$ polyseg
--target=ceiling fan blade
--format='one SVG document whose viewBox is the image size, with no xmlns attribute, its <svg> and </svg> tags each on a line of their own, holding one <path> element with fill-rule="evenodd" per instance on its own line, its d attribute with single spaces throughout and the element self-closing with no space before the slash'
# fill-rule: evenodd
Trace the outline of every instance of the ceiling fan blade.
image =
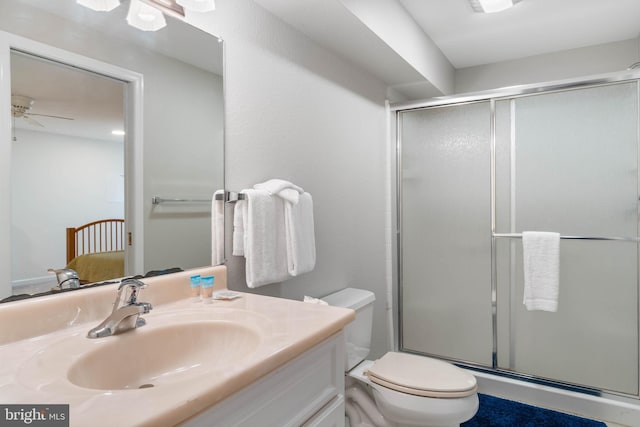
<svg viewBox="0 0 640 427">
<path fill-rule="evenodd" d="M 45 126 L 36 120 L 30 117 L 25 115 L 24 118 L 28 123 L 32 125 L 41 127 L 45 127 Z"/>
<path fill-rule="evenodd" d="M 65 117 L 61 116 L 50 115 L 34 113 L 28 113 L 29 116 L 37 116 L 54 118 L 68 120 L 74 120 L 74 118 Z"/>
</svg>

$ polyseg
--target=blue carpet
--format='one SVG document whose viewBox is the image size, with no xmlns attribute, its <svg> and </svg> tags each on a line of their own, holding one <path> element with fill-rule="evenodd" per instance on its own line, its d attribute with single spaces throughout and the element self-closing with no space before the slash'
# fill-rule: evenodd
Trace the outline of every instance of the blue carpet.
<svg viewBox="0 0 640 427">
<path fill-rule="evenodd" d="M 461 424 L 461 427 L 606 427 L 605 423 L 549 410 L 495 397 L 489 395 L 479 394 L 479 409 L 475 416 L 467 422 Z"/>
</svg>

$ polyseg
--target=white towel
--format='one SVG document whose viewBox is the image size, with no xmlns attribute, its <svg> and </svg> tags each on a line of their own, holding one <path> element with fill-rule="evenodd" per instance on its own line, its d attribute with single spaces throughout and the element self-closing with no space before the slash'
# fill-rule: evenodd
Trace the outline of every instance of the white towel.
<svg viewBox="0 0 640 427">
<path fill-rule="evenodd" d="M 300 194 L 298 191 L 290 188 L 286 188 L 274 194 L 275 195 L 283 199 L 287 202 L 291 203 L 295 205 L 299 202 Z"/>
<path fill-rule="evenodd" d="M 559 282 L 559 245 L 560 237 L 559 233 L 547 232 L 522 232 L 524 267 L 524 295 L 523 302 L 528 310 L 539 310 L 555 312 L 558 306 Z"/>
<path fill-rule="evenodd" d="M 288 271 L 291 276 L 296 276 L 313 270 L 315 266 L 316 256 L 312 197 L 308 192 L 304 192 L 299 197 L 299 202 L 296 204 L 289 202 L 285 202 L 285 224 L 287 257 Z"/>
<path fill-rule="evenodd" d="M 245 244 L 245 231 L 246 219 L 248 214 L 247 209 L 248 208 L 246 200 L 238 200 L 235 204 L 234 210 L 233 225 L 232 252 L 233 256 L 244 256 L 245 254 L 244 250 Z"/>
<path fill-rule="evenodd" d="M 244 225 L 244 253 L 246 260 L 246 280 L 249 287 L 254 288 L 268 284 L 283 281 L 289 278 L 287 264 L 284 211 L 284 202 L 281 198 L 272 196 L 265 190 L 246 189 L 241 192 L 245 194 L 247 207 Z"/>
<path fill-rule="evenodd" d="M 288 181 L 280 179 L 270 179 L 270 180 L 254 185 L 254 189 L 263 190 L 267 191 L 271 195 L 276 195 L 293 204 L 297 204 L 299 199 L 299 195 L 304 192 L 304 189 Z"/>
<path fill-rule="evenodd" d="M 212 240 L 212 265 L 220 265 L 224 260 L 224 190 L 216 190 L 212 198 L 211 222 Z M 220 197 L 217 201 L 216 196 Z"/>
</svg>

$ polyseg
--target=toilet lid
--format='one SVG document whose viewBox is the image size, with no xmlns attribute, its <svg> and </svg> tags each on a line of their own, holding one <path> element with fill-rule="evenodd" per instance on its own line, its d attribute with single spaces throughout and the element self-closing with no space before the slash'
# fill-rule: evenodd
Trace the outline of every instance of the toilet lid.
<svg viewBox="0 0 640 427">
<path fill-rule="evenodd" d="M 462 397 L 474 394 L 477 390 L 476 378 L 471 374 L 449 363 L 431 358 L 404 353 L 389 352 L 375 362 L 367 371 L 367 375 L 372 382 L 400 392 L 427 397 Z"/>
</svg>

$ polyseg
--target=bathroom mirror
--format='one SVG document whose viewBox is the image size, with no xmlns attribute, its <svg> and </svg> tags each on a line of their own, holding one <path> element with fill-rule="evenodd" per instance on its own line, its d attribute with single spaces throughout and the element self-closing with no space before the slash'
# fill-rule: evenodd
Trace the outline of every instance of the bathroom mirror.
<svg viewBox="0 0 640 427">
<path fill-rule="evenodd" d="M 171 16 L 166 16 L 167 26 L 156 32 L 141 32 L 126 23 L 128 0 L 110 12 L 96 12 L 78 5 L 75 0 L 17 0 L 0 4 L 0 28 L 11 41 L 13 36 L 30 42 L 16 47 L 5 41 L 1 55 L 5 64 L 9 62 L 15 78 L 12 94 L 27 96 L 33 102 L 25 117 L 12 106 L 9 142 L 8 164 L 11 174 L 3 173 L 0 178 L 4 199 L 12 199 L 11 207 L 5 206 L 0 213 L 0 238 L 7 245 L 0 253 L 9 255 L 1 266 L 0 299 L 12 294 L 46 290 L 57 283 L 55 275 L 47 272 L 49 268 L 64 268 L 68 263 L 65 252 L 66 229 L 96 220 L 121 216 L 125 221 L 125 276 L 176 267 L 184 269 L 211 264 L 211 200 L 214 192 L 224 188 L 224 156 L 223 42 L 217 38 Z M 105 146 L 121 156 L 110 169 L 91 174 L 106 164 L 106 155 L 99 154 L 91 160 L 81 160 L 71 141 L 84 148 L 91 144 Z M 82 135 L 62 125 L 88 125 L 82 113 L 92 109 L 105 110 L 106 98 L 121 104 L 119 128 L 114 111 L 92 118 L 93 128 Z M 72 96 L 74 87 L 98 105 L 85 105 Z M 33 69 L 38 61 L 45 71 L 33 75 L 20 70 Z M 89 214 L 87 207 L 97 205 L 96 198 L 107 207 Z M 67 84 L 66 96 L 54 95 L 55 89 Z M 127 130 L 124 136 L 111 136 L 111 130 Z M 123 72 L 121 80 L 113 77 L 112 69 Z M 59 177 L 66 177 L 72 185 L 58 182 Z M 0 96 L 4 103 L 8 96 L 5 90 Z M 24 204 L 19 212 L 15 200 Z M 65 220 L 64 211 L 74 213 Z M 152 203 L 154 197 L 167 201 Z M 32 212 L 30 219 L 20 212 Z"/>
</svg>

